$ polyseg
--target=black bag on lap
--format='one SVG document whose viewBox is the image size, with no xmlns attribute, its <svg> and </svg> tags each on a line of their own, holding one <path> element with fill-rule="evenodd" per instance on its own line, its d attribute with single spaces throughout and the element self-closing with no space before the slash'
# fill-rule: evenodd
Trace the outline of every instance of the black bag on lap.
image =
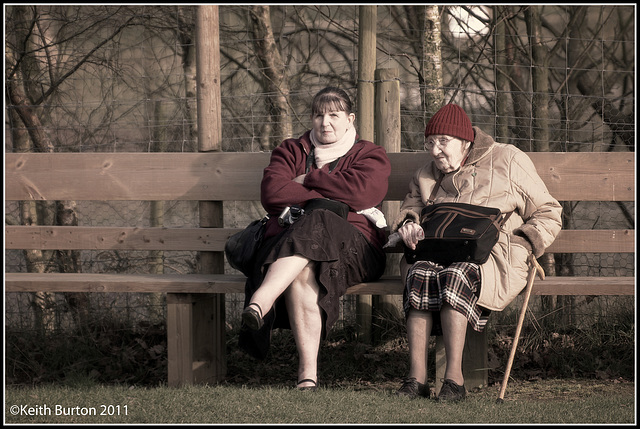
<svg viewBox="0 0 640 429">
<path fill-rule="evenodd" d="M 498 242 L 500 232 L 511 213 L 503 216 L 500 209 L 463 203 L 449 202 L 433 204 L 434 199 L 444 176 L 443 174 L 437 181 L 428 200 L 427 206 L 421 211 L 420 224 L 424 232 L 424 239 L 419 241 L 415 250 L 405 248 L 405 258 L 408 263 L 413 263 L 419 260 L 431 261 L 444 265 L 449 265 L 454 262 L 469 262 L 481 264 L 487 261 L 494 245 Z"/>
<path fill-rule="evenodd" d="M 412 263 L 418 260 L 428 260 L 444 265 L 448 265 L 454 262 L 470 262 L 481 264 L 487 261 L 493 247 L 497 243 L 502 226 L 508 217 L 503 217 L 500 209 L 461 203 L 440 203 L 427 206 L 422 210 L 420 223 L 424 231 L 425 238 L 417 243 L 416 250 L 408 249 L 404 250 L 407 262 Z"/>
</svg>

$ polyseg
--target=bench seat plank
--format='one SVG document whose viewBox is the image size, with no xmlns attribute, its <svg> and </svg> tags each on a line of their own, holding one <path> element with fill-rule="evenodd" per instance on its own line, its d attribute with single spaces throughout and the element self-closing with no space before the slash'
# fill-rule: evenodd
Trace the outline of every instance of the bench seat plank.
<svg viewBox="0 0 640 429">
<path fill-rule="evenodd" d="M 96 274 L 74 273 L 5 273 L 5 292 L 129 292 L 154 293 L 244 293 L 245 276 L 241 275 L 223 274 L 191 274 L 183 275 L 169 274 L 163 275 L 141 274 Z M 536 279 L 532 294 L 537 295 L 633 295 L 635 291 L 635 277 L 561 277 L 549 276 L 543 281 Z M 402 294 L 402 285 L 398 276 L 388 276 L 374 282 L 355 285 L 347 290 L 347 294 L 398 295 Z"/>
</svg>

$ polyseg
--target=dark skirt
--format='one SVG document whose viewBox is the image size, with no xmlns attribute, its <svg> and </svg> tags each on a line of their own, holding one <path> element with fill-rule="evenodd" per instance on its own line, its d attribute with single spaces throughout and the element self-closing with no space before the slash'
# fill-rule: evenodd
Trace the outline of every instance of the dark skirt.
<svg viewBox="0 0 640 429">
<path fill-rule="evenodd" d="M 451 264 L 445 267 L 428 261 L 418 261 L 409 268 L 406 280 L 403 300 L 405 313 L 408 317 L 408 312 L 412 309 L 432 312 L 433 322 L 432 335 L 442 335 L 442 329 L 440 319 L 440 310 L 445 302 L 449 304 L 457 311 L 464 315 L 473 329 L 482 333 L 491 311 L 476 304 L 480 294 L 481 281 L 480 268 L 478 264 L 462 262 Z"/>
<path fill-rule="evenodd" d="M 303 215 L 294 224 L 277 236 L 266 239 L 258 254 L 258 261 L 253 273 L 247 280 L 245 286 L 245 306 L 248 305 L 253 294 L 261 285 L 269 265 L 277 259 L 294 255 L 300 255 L 316 263 L 315 273 L 320 286 L 319 303 L 323 318 L 323 339 L 339 317 L 340 297 L 346 293 L 347 288 L 359 283 L 376 280 L 384 273 L 386 257 L 382 250 L 370 244 L 360 231 L 343 218 L 328 210 L 318 209 Z M 265 357 L 269 348 L 271 330 L 277 328 L 290 328 L 288 314 L 282 295 L 270 311 L 264 315 L 264 325 L 259 331 L 251 331 L 243 327 L 240 332 L 239 346 L 253 356 L 260 359 Z"/>
</svg>

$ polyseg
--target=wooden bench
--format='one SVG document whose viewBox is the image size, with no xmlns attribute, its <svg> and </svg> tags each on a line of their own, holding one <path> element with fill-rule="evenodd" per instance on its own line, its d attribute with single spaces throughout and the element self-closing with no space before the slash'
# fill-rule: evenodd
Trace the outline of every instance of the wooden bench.
<svg viewBox="0 0 640 429">
<path fill-rule="evenodd" d="M 6 201 L 52 201 L 56 200 L 95 201 L 259 201 L 259 184 L 270 155 L 266 153 L 10 153 L 5 156 Z M 226 370 L 225 351 L 224 294 L 244 292 L 244 276 L 224 273 L 223 267 L 218 273 L 197 274 L 45 273 L 5 273 L 5 292 L 84 292 L 165 293 L 167 298 L 168 384 L 172 386 L 195 383 L 214 383 L 223 379 Z M 177 228 L 165 227 L 14 226 L 6 225 L 5 230 L 5 249 L 74 250 L 181 250 L 212 252 L 221 261 L 225 242 L 238 228 L 210 227 Z M 529 153 L 553 196 L 562 201 L 584 202 L 591 201 L 624 202 L 635 199 L 634 153 Z M 559 253 L 634 253 L 634 229 L 563 230 L 548 252 Z M 548 275 L 545 281 L 537 280 L 532 293 L 536 295 L 634 295 L 634 277 L 594 277 L 586 275 L 561 277 Z M 421 153 L 390 153 L 392 172 L 387 201 L 401 201 L 406 194 L 411 175 L 425 161 Z M 403 287 L 397 276 L 389 276 L 375 282 L 357 285 L 348 290 L 348 294 L 379 295 L 401 295 Z M 478 352 L 471 336 L 467 344 L 481 360 L 470 366 L 465 360 L 465 375 L 471 386 L 487 382 L 486 347 Z M 437 363 L 440 375 L 443 366 Z"/>
</svg>

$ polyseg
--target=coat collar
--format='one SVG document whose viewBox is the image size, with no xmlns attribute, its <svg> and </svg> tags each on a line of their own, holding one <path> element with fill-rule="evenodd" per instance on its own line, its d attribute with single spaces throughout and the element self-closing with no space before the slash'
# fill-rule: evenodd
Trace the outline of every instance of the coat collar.
<svg viewBox="0 0 640 429">
<path fill-rule="evenodd" d="M 490 151 L 495 142 L 492 137 L 487 134 L 478 127 L 474 126 L 475 137 L 465 164 L 472 164 L 478 161 Z"/>
<path fill-rule="evenodd" d="M 310 135 L 311 131 L 313 130 L 307 130 L 300 138 L 299 140 L 302 147 L 304 151 L 307 155 L 309 154 L 313 146 L 311 142 Z"/>
</svg>

